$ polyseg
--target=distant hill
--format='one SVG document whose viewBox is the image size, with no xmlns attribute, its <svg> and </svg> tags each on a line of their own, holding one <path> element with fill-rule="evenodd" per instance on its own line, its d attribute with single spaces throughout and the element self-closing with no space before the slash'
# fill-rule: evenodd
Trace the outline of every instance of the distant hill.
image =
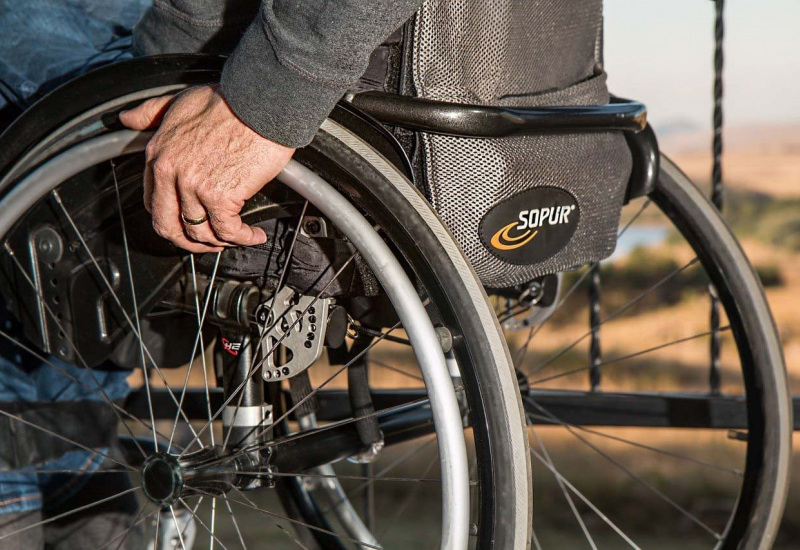
<svg viewBox="0 0 800 550">
<path fill-rule="evenodd" d="M 800 125 L 770 126 L 755 126 L 727 127 L 723 134 L 725 150 L 723 161 L 723 172 L 726 183 L 733 188 L 766 193 L 778 197 L 800 197 Z M 692 179 L 701 184 L 709 182 L 711 170 L 711 131 L 699 131 L 687 126 L 684 130 L 667 125 L 667 131 L 663 133 L 656 127 L 661 150 L 671 157 Z"/>
</svg>

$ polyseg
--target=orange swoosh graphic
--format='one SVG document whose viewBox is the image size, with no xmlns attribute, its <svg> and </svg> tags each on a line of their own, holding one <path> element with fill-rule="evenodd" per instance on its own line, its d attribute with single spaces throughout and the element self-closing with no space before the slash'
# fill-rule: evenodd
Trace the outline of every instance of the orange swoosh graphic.
<svg viewBox="0 0 800 550">
<path fill-rule="evenodd" d="M 492 236 L 490 243 L 496 248 L 500 250 L 511 250 L 519 248 L 530 242 L 538 233 L 538 229 L 531 234 L 529 230 L 519 236 L 511 237 L 508 234 L 512 228 L 516 226 L 517 222 L 515 221 L 502 228 Z M 514 244 L 506 244 L 502 241 L 508 242 Z"/>
</svg>

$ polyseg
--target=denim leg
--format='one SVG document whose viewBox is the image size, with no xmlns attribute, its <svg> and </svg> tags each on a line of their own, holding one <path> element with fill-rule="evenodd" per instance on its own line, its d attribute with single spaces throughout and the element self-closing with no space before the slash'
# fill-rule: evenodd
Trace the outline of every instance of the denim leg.
<svg viewBox="0 0 800 550">
<path fill-rule="evenodd" d="M 87 70 L 130 57 L 131 29 L 153 0 L 0 0 L 0 104 L 0 129 L 39 97 L 59 84 Z M 53 357 L 47 359 L 79 380 L 75 383 L 52 367 L 33 358 L 4 340 L 0 345 L 0 401 L 68 401 L 101 399 L 91 392 L 101 393 L 98 383 L 111 400 L 123 399 L 129 391 L 125 371 L 89 371 L 69 365 Z M 92 477 L 88 475 L 0 473 L 0 514 L 19 513 L 41 508 L 43 496 L 48 507 L 56 506 L 79 492 Z M 103 457 L 77 449 L 38 468 L 67 469 L 93 471 L 100 467 Z M 6 333 L 14 333 L 9 317 L 0 313 L 0 325 Z"/>
<path fill-rule="evenodd" d="M 41 496 L 37 476 L 33 473 L 28 474 L 18 473 L 2 473 L 0 477 L 0 514 L 5 514 L 25 512 L 41 509 Z M 0 355 L 0 401 L 7 402 L 36 401 L 36 386 L 34 381 L 21 366 L 22 358 L 18 353 L 10 353 L 6 350 L 7 355 Z M 3 325 L 4 333 L 8 328 L 10 323 L 6 321 Z"/>
<path fill-rule="evenodd" d="M 49 364 L 39 361 L 33 357 L 15 350 L 12 344 L 5 342 L 0 348 L 0 401 L 10 402 L 101 401 L 104 395 L 114 402 L 124 399 L 130 391 L 126 379 L 130 371 L 116 371 L 90 370 L 73 366 L 54 357 L 48 358 Z M 77 493 L 91 479 L 90 475 L 31 473 L 2 473 L 0 477 L 0 514 L 22 512 L 42 508 L 42 492 L 47 506 L 55 506 Z M 104 457 L 78 448 L 35 468 L 39 471 L 49 469 L 82 471 L 88 474 L 101 466 Z M 13 323 L 7 318 L 3 324 L 6 334 L 10 326 L 13 334 Z M 108 449 L 100 449 L 105 454 Z"/>
<path fill-rule="evenodd" d="M 90 69 L 130 57 L 131 29 L 153 0 L 0 0 L 0 128 L 42 95 L 64 81 Z M 74 383 L 53 368 L 26 355 L 8 342 L 0 342 L 0 401 L 65 401 L 97 399 L 88 388 L 100 392 L 89 371 L 71 366 L 53 357 L 48 358 L 80 381 Z M 42 507 L 41 485 L 48 504 L 57 504 L 73 495 L 82 488 L 91 476 L 66 476 L 62 474 L 37 474 L 0 473 L 0 514 L 33 510 Z M 78 449 L 38 468 L 93 470 L 100 466 L 102 457 Z M 124 398 L 129 390 L 126 380 L 127 372 L 93 371 L 100 385 L 112 400 Z M 0 324 L 5 332 L 13 332 L 8 316 L 0 313 Z"/>
<path fill-rule="evenodd" d="M 71 375 L 77 382 L 69 379 L 56 369 L 46 364 L 35 370 L 31 375 L 36 382 L 38 401 L 103 401 L 103 394 L 112 401 L 120 401 L 129 395 L 130 388 L 126 380 L 131 371 L 127 370 L 116 370 L 112 371 L 80 368 L 51 357 L 50 361 Z M 91 480 L 92 476 L 67 473 L 39 473 L 37 478 L 42 493 L 45 510 L 56 507 L 79 492 Z M 83 471 L 89 474 L 97 470 L 105 460 L 103 456 L 82 450 L 70 451 L 59 458 L 45 464 L 42 469 L 69 470 Z M 98 449 L 104 454 L 108 454 L 108 448 Z"/>
<path fill-rule="evenodd" d="M 131 29 L 153 0 L 0 0 L 0 100 L 0 121 L 5 111 L 18 114 L 44 93 L 70 78 L 95 67 L 130 57 Z M 9 120 L 11 116 L 6 114 L 4 119 Z"/>
</svg>

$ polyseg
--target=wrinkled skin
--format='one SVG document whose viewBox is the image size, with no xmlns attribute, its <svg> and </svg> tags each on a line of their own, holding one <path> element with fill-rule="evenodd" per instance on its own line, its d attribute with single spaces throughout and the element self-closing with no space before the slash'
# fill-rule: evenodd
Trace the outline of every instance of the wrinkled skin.
<svg viewBox="0 0 800 550">
<path fill-rule="evenodd" d="M 135 130 L 158 129 L 147 145 L 144 190 L 144 202 L 153 219 L 153 226 L 157 233 L 181 248 L 198 253 L 218 251 L 227 246 L 245 246 L 265 243 L 266 236 L 262 229 L 243 224 L 240 214 L 245 202 L 276 176 L 290 160 L 294 150 L 264 138 L 240 121 L 228 105 L 217 86 L 202 86 L 189 89 L 179 94 L 150 99 L 134 109 L 122 112 L 119 120 L 126 126 Z M 198 225 L 183 224 L 181 213 L 188 219 L 200 219 L 207 216 L 208 221 Z"/>
</svg>

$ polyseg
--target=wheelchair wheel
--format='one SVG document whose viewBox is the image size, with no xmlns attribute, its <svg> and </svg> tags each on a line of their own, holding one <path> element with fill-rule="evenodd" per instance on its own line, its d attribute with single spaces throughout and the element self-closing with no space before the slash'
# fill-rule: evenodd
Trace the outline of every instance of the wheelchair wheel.
<svg viewBox="0 0 800 550">
<path fill-rule="evenodd" d="M 81 386 L 85 398 L 105 406 L 106 425 L 118 436 L 122 455 L 102 445 L 82 443 L 84 435 L 102 431 L 88 421 L 81 429 L 63 430 L 57 421 L 32 420 L 16 410 L 0 409 L 4 419 L 57 448 L 95 452 L 116 467 L 77 475 L 126 475 L 141 507 L 125 531 L 112 534 L 97 547 L 122 547 L 131 531 L 145 529 L 155 546 L 235 546 L 401 548 L 422 544 L 447 548 L 523 548 L 530 542 L 530 463 L 517 380 L 490 302 L 453 239 L 402 172 L 349 126 L 365 122 L 340 109 L 285 172 L 246 207 L 247 222 L 263 224 L 271 239 L 264 247 L 201 257 L 184 254 L 154 237 L 140 198 L 146 135 L 119 129 L 114 116 L 123 107 L 189 84 L 215 81 L 221 62 L 197 57 L 135 60 L 87 75 L 47 97 L 0 137 L 0 233 L 3 237 L 0 288 L 19 327 L 0 335 L 43 368 Z M 136 367 L 129 379 L 134 391 L 122 405 L 109 399 L 98 380 L 108 368 Z M 53 449 L 28 464 L 6 465 L 0 475 L 48 470 Z M 112 498 L 107 496 L 64 515 L 90 513 Z"/>
<path fill-rule="evenodd" d="M 729 548 L 767 548 L 772 546 L 783 510 L 791 453 L 792 407 L 780 341 L 759 281 L 736 239 L 711 203 L 670 160 L 663 158 L 657 186 L 649 196 L 632 201 L 623 212 L 617 253 L 599 264 L 537 282 L 516 297 L 508 293 L 493 298 L 524 388 L 537 498 L 549 505 L 537 504 L 533 539 L 537 546 L 671 546 Z M 717 295 L 722 307 L 710 324 L 710 292 Z M 534 306 L 531 291 L 542 299 Z"/>
</svg>

